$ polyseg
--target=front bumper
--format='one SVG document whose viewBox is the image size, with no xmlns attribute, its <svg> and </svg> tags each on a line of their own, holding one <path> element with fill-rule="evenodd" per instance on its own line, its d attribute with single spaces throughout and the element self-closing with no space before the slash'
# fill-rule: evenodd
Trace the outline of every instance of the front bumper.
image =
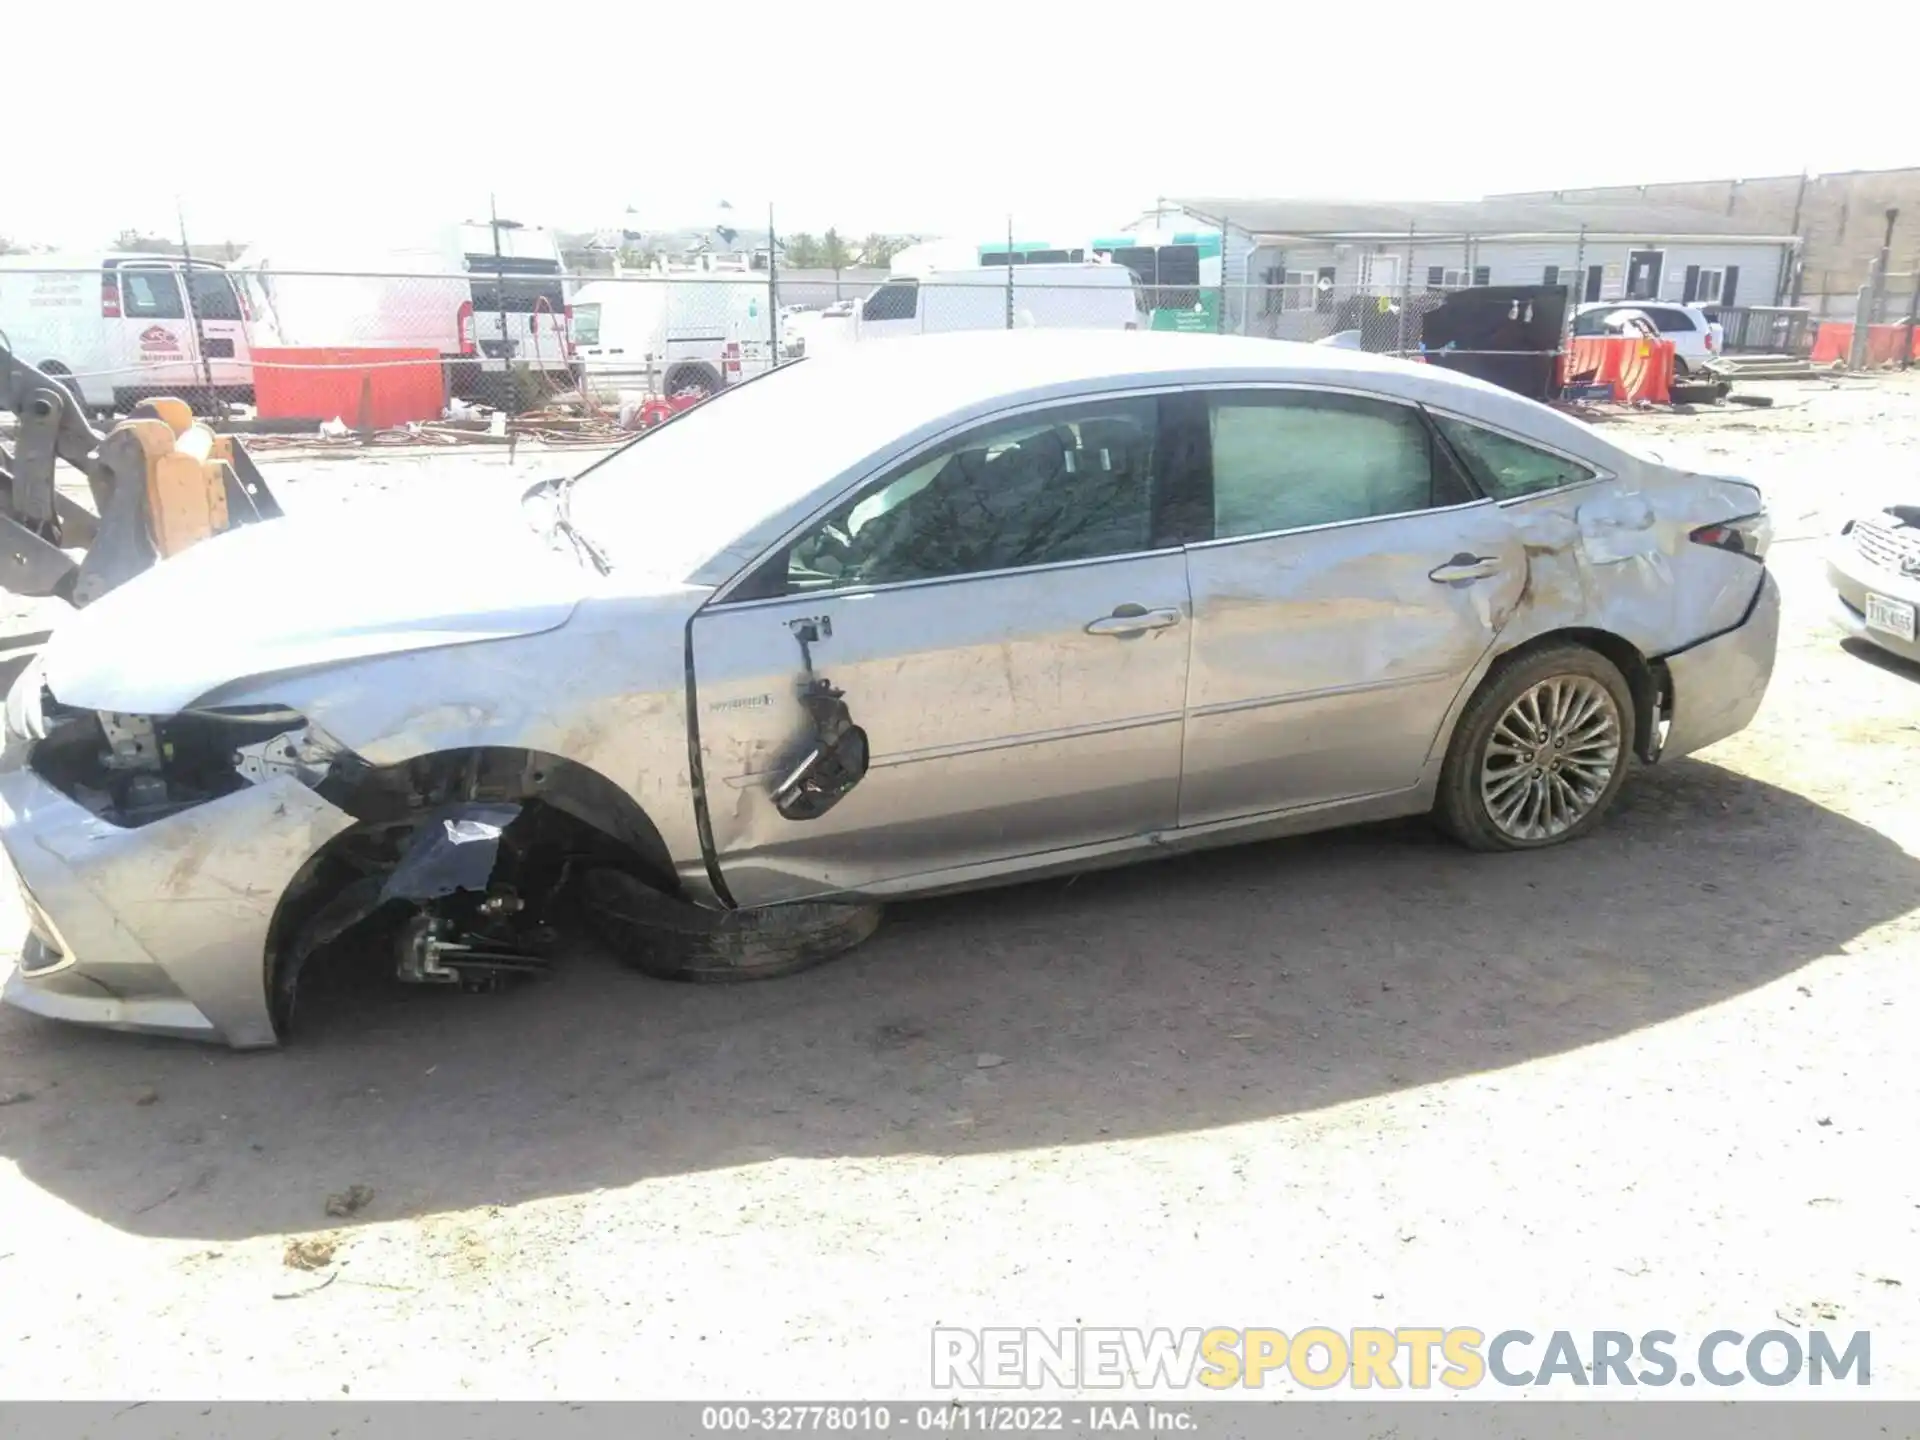
<svg viewBox="0 0 1920 1440">
<path fill-rule="evenodd" d="M 1771 572 L 1766 572 L 1752 606 L 1741 626 L 1664 658 L 1671 685 L 1671 723 L 1660 756 L 1671 758 L 1691 753 L 1736 733 L 1749 725 L 1763 700 L 1775 664 L 1780 624 L 1780 592 Z"/>
<path fill-rule="evenodd" d="M 1920 577 L 1907 576 L 1868 560 L 1847 535 L 1833 541 L 1827 556 L 1827 577 L 1834 592 L 1833 618 L 1845 633 L 1908 661 L 1920 664 L 1920 634 L 1913 643 L 1883 630 L 1868 627 L 1865 622 L 1867 592 L 1914 605 L 1920 611 Z"/>
<path fill-rule="evenodd" d="M 219 1041 L 241 1049 L 274 1045 L 265 960 L 269 926 L 284 890 L 307 860 L 353 820 L 291 777 L 278 777 L 138 828 L 123 829 L 98 818 L 22 765 L 0 776 L 0 838 L 23 892 L 30 932 L 0 1000 L 42 1016 L 106 1027 Z"/>
</svg>

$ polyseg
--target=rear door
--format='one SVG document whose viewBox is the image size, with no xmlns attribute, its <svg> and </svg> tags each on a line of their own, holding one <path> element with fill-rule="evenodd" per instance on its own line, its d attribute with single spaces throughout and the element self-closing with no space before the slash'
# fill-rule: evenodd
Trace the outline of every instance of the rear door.
<svg viewBox="0 0 1920 1440">
<path fill-rule="evenodd" d="M 571 357 L 571 343 L 566 330 L 566 300 L 559 261 L 545 258 L 468 253 L 464 261 L 470 277 L 474 345 L 485 371 L 503 371 L 518 363 L 545 372 L 566 369 Z"/>
<path fill-rule="evenodd" d="M 243 298 L 232 279 L 223 268 L 207 265 L 193 265 L 186 274 L 188 295 L 195 323 L 195 339 L 215 387 L 238 389 L 252 386 L 252 370 L 247 310 Z"/>
<path fill-rule="evenodd" d="M 1180 810 L 1182 826 L 1399 793 L 1416 784 L 1448 709 L 1518 604 L 1526 578 L 1526 556 L 1516 531 L 1496 504 L 1477 497 L 1419 409 L 1375 397 L 1312 389 L 1253 388 L 1203 392 L 1204 424 L 1211 457 L 1213 538 L 1189 549 L 1194 638 Z"/>
<path fill-rule="evenodd" d="M 176 263 L 165 259 L 123 261 L 118 267 L 120 297 L 115 388 L 119 389 L 174 390 L 192 389 L 207 384 L 201 369 L 182 279 Z"/>
</svg>

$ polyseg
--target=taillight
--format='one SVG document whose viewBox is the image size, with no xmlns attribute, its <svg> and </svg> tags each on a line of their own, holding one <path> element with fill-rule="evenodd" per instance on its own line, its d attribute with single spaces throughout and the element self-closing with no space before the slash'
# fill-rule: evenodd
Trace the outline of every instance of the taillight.
<svg viewBox="0 0 1920 1440">
<path fill-rule="evenodd" d="M 103 272 L 102 277 L 101 304 L 101 315 L 106 318 L 121 318 L 120 294 L 117 276 L 114 272 Z"/>
<path fill-rule="evenodd" d="M 723 367 L 728 375 L 737 375 L 741 372 L 740 345 L 736 342 L 726 345 L 723 356 Z"/>
<path fill-rule="evenodd" d="M 1706 347 L 1709 353 L 1714 353 L 1716 348 L 1715 338 L 1713 333 L 1710 329 L 1706 334 Z"/>
<path fill-rule="evenodd" d="M 476 352 L 474 310 L 471 301 L 460 304 L 457 317 L 459 353 L 470 356 Z"/>
<path fill-rule="evenodd" d="M 1696 528 L 1690 532 L 1689 539 L 1694 543 L 1721 549 L 1759 561 L 1763 561 L 1771 539 L 1770 520 L 1765 510 L 1754 514 Z"/>
<path fill-rule="evenodd" d="M 570 304 L 563 307 L 563 318 L 564 322 L 563 335 L 563 342 L 569 351 L 574 346 L 574 318 L 573 309 Z"/>
</svg>

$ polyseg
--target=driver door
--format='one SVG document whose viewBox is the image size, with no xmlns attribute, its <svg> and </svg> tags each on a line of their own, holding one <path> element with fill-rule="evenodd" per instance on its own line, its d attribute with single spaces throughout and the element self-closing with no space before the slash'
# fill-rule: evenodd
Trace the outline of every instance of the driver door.
<svg viewBox="0 0 1920 1440">
<path fill-rule="evenodd" d="M 1190 619 L 1184 554 L 1166 530 L 1158 400 L 1136 396 L 1028 412 L 941 441 L 856 491 L 692 624 L 695 714 L 713 850 L 727 890 L 739 905 L 960 881 L 1024 867 L 1050 852 L 1122 842 L 1177 823 Z M 773 789 L 808 743 L 808 722 L 797 696 L 810 675 L 830 681 L 867 737 L 871 761 L 863 779 L 817 819 L 788 821 L 772 804 Z"/>
</svg>

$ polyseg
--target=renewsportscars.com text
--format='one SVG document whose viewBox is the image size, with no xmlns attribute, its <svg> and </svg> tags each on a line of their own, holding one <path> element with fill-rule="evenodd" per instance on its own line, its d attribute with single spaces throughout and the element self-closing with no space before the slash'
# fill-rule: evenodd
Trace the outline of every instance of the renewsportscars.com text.
<svg viewBox="0 0 1920 1440">
<path fill-rule="evenodd" d="M 1307 1328 L 1291 1332 L 1274 1329 L 983 1328 L 978 1330 L 942 1327 L 933 1331 L 932 1382 L 940 1390 L 991 1390 L 1112 1388 L 1221 1390 L 1291 1383 L 1310 1388 L 1471 1390 L 1489 1383 L 1504 1387 L 1689 1387 L 1871 1385 L 1871 1333 L 1714 1330 L 1693 1341 L 1669 1331 L 1484 1331 L 1475 1327 Z"/>
</svg>

